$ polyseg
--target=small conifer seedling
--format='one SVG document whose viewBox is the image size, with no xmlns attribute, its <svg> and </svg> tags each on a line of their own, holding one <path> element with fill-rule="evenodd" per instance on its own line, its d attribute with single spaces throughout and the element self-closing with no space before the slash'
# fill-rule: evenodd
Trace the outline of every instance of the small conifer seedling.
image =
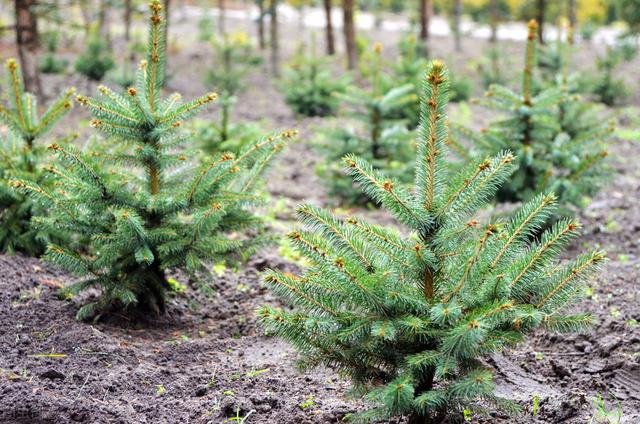
<svg viewBox="0 0 640 424">
<path fill-rule="evenodd" d="M 580 74 L 570 73 L 571 57 L 571 50 L 573 33 L 570 27 L 565 42 L 558 41 L 557 46 L 560 56 L 559 62 L 561 66 L 560 72 L 555 78 L 555 83 L 564 95 L 557 106 L 556 114 L 559 127 L 554 142 L 561 146 L 570 147 L 566 151 L 568 160 L 572 160 L 583 151 L 588 151 L 581 163 L 570 175 L 567 179 L 561 182 L 554 188 L 555 192 L 560 194 L 563 201 L 576 205 L 581 205 L 583 196 L 595 194 L 609 176 L 609 169 L 603 159 L 608 157 L 607 144 L 615 128 L 615 121 L 603 119 L 601 110 L 593 103 L 588 101 L 578 94 L 580 90 Z"/>
<path fill-rule="evenodd" d="M 376 44 L 373 50 L 371 69 L 369 73 L 370 87 L 364 88 L 350 86 L 345 93 L 335 94 L 350 107 L 350 116 L 362 124 L 360 128 L 351 128 L 342 124 L 337 128 L 330 128 L 319 136 L 317 146 L 326 156 L 324 163 L 319 168 L 319 173 L 328 183 L 330 194 L 337 196 L 347 204 L 365 204 L 371 201 L 370 197 L 349 182 L 344 181 L 342 168 L 339 164 L 340 159 L 347 153 L 354 152 L 372 162 L 377 167 L 383 169 L 397 177 L 404 183 L 408 183 L 412 173 L 407 164 L 413 155 L 414 147 L 412 143 L 413 133 L 406 128 L 406 122 L 398 117 L 399 111 L 416 98 L 413 85 L 409 84 L 386 89 L 385 76 L 382 71 L 382 45 Z"/>
<path fill-rule="evenodd" d="M 623 58 L 620 49 L 616 46 L 608 46 L 605 55 L 597 58 L 596 63 L 596 69 L 591 78 L 587 78 L 587 84 L 590 88 L 591 93 L 596 97 L 597 101 L 610 106 L 621 104 L 627 96 L 627 88 L 623 79 L 615 76 L 615 71 Z"/>
<path fill-rule="evenodd" d="M 213 93 L 183 104 L 178 94 L 165 98 L 161 96 L 165 66 L 164 20 L 160 1 L 150 2 L 151 9 L 147 58 L 140 65 L 136 85 L 121 95 L 101 85 L 97 99 L 78 95 L 78 102 L 93 114 L 92 127 L 122 144 L 114 153 L 84 154 L 73 148 L 54 144 L 49 147 L 58 157 L 58 165 L 49 169 L 55 180 L 55 190 L 26 180 L 18 180 L 13 184 L 46 205 L 51 211 L 37 221 L 45 228 L 61 228 L 89 240 L 85 250 L 79 254 L 65 245 L 50 244 L 45 259 L 83 278 L 62 290 L 63 294 L 79 292 L 94 286 L 102 290 L 99 299 L 82 307 L 77 314 L 79 319 L 96 316 L 112 308 L 121 308 L 128 312 L 159 314 L 164 311 L 167 293 L 172 289 L 166 272 L 173 267 L 197 272 L 209 261 L 232 259 L 234 254 L 248 255 L 268 237 L 260 230 L 262 222 L 246 208 L 258 199 L 249 191 L 269 161 L 293 132 L 263 139 L 246 148 L 238 156 L 224 152 L 198 168 L 184 147 L 185 137 L 179 130 L 183 122 L 217 98 Z M 249 229 L 256 229 L 250 237 L 242 235 Z"/>
<path fill-rule="evenodd" d="M 407 102 L 397 114 L 399 117 L 407 120 L 409 128 L 414 128 L 419 124 L 420 97 L 419 95 L 422 89 L 422 81 L 424 70 L 428 62 L 423 53 L 423 48 L 415 36 L 411 35 L 402 39 L 399 44 L 399 54 L 397 60 L 391 63 L 392 77 L 386 80 L 387 85 L 395 84 L 397 86 L 412 85 L 414 96 L 411 102 Z"/>
<path fill-rule="evenodd" d="M 312 263 L 303 276 L 267 271 L 265 281 L 274 291 L 298 308 L 291 312 L 266 306 L 258 312 L 267 329 L 291 342 L 300 352 L 302 366 L 329 365 L 350 376 L 357 390 L 365 393 L 375 407 L 353 417 L 363 421 L 383 420 L 393 416 L 408 415 L 410 423 L 440 423 L 461 418 L 463 409 L 473 409 L 477 402 L 514 406 L 495 395 L 491 369 L 480 359 L 489 354 L 521 341 L 536 328 L 570 332 L 588 326 L 592 318 L 587 314 L 570 314 L 567 309 L 579 292 L 578 287 L 603 263 L 605 254 L 597 250 L 568 261 L 558 261 L 558 254 L 578 233 L 579 224 L 571 219 L 561 220 L 534 241 L 531 237 L 553 211 L 555 199 L 552 194 L 538 194 L 508 221 L 481 224 L 475 215 L 513 171 L 514 158 L 509 152 L 475 161 L 453 175 L 445 155 L 447 135 L 445 110 L 449 78 L 443 63 L 433 60 L 427 69 L 414 187 L 411 193 L 358 156 L 349 155 L 343 160 L 350 175 L 409 231 L 398 232 L 352 217 L 343 220 L 320 208 L 306 204 L 297 211 L 304 228 L 290 233 L 289 238 Z"/>
<path fill-rule="evenodd" d="M 112 54 L 105 40 L 102 39 L 97 28 L 92 28 L 91 32 L 88 39 L 85 51 L 79 55 L 75 63 L 75 70 L 89 79 L 95 81 L 101 81 L 104 77 L 115 65 Z"/>
<path fill-rule="evenodd" d="M 296 114 L 307 116 L 330 116 L 336 113 L 340 104 L 340 100 L 334 93 L 344 93 L 349 82 L 348 76 L 336 77 L 331 71 L 331 63 L 325 58 L 318 57 L 316 47 L 315 35 L 311 39 L 310 55 L 306 55 L 302 51 L 285 70 L 282 86 L 286 102 Z"/>
<path fill-rule="evenodd" d="M 424 48 L 414 35 L 409 35 L 401 40 L 398 46 L 399 54 L 390 65 L 391 74 L 382 76 L 383 91 L 391 90 L 395 87 L 409 85 L 413 87 L 411 101 L 406 102 L 401 108 L 394 113 L 395 117 L 405 120 L 409 129 L 415 129 L 419 122 L 420 100 L 424 70 L 428 62 L 424 54 Z M 464 101 L 470 96 L 472 88 L 471 81 L 465 77 L 456 78 L 449 70 L 451 76 L 450 87 L 450 102 Z"/>
<path fill-rule="evenodd" d="M 502 186 L 497 195 L 499 201 L 528 201 L 541 192 L 553 191 L 557 194 L 561 207 L 558 211 L 559 215 L 567 213 L 567 206 L 571 204 L 579 205 L 584 196 L 595 193 L 602 183 L 605 172 L 603 160 L 607 155 L 603 142 L 610 130 L 595 124 L 579 134 L 563 132 L 562 113 L 568 103 L 566 85 L 553 85 L 537 93 L 533 76 L 535 65 L 537 22 L 530 21 L 521 94 L 502 86 L 493 84 L 480 103 L 507 116 L 503 119 L 491 122 L 489 127 L 478 133 L 452 125 L 453 132 L 472 140 L 478 156 L 494 155 L 505 149 L 513 151 L 518 159 L 518 169 L 508 183 Z"/>
<path fill-rule="evenodd" d="M 57 53 L 58 41 L 58 32 L 50 31 L 44 35 L 46 47 L 46 51 L 40 60 L 39 67 L 40 72 L 48 74 L 61 74 L 66 70 L 68 63 L 67 59 L 59 58 Z"/>
<path fill-rule="evenodd" d="M 478 63 L 476 68 L 481 78 L 484 87 L 487 88 L 494 84 L 506 84 L 506 79 L 504 73 L 505 64 L 503 63 L 501 51 L 499 47 L 492 47 L 486 50 L 485 57 L 481 58 Z"/>
<path fill-rule="evenodd" d="M 231 122 L 231 114 L 234 106 L 237 101 L 237 95 L 243 88 L 243 80 L 251 69 L 260 63 L 261 57 L 256 54 L 254 46 L 246 33 L 242 32 L 234 32 L 213 40 L 215 62 L 211 70 L 207 74 L 205 83 L 220 93 L 220 117 L 218 123 L 212 125 L 209 121 L 206 125 L 195 125 L 196 136 L 201 142 L 202 149 L 210 155 L 224 151 L 231 151 L 236 153 L 256 139 L 256 134 L 261 131 L 257 125 L 244 123 L 235 124 Z"/>
<path fill-rule="evenodd" d="M 42 116 L 38 116 L 38 105 L 35 96 L 25 91 L 21 72 L 15 59 L 9 59 L 6 63 L 7 75 L 5 89 L 9 103 L 5 106 L 0 104 L 0 122 L 8 127 L 9 132 L 0 139 L 0 251 L 8 253 L 19 251 L 32 255 L 40 255 L 53 234 L 37 230 L 30 222 L 32 216 L 40 211 L 38 205 L 9 186 L 9 180 L 17 178 L 26 178 L 47 185 L 42 170 L 42 154 L 45 149 L 41 142 L 58 121 L 71 110 L 73 90 L 66 91 L 59 99 L 52 103 Z"/>
</svg>

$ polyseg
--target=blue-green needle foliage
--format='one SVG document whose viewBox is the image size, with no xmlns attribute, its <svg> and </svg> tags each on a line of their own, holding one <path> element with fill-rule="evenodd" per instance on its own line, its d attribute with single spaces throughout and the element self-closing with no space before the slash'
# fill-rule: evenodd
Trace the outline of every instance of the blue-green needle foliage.
<svg viewBox="0 0 640 424">
<path fill-rule="evenodd" d="M 453 133 L 472 140 L 473 149 L 481 157 L 495 154 L 506 149 L 513 151 L 518 159 L 518 169 L 508 183 L 502 186 L 497 195 L 498 201 L 528 201 L 544 190 L 557 193 L 561 207 L 556 216 L 568 213 L 568 205 L 580 206 L 584 197 L 596 193 L 605 179 L 606 171 L 603 161 L 607 155 L 604 142 L 613 129 L 608 123 L 597 120 L 579 131 L 572 130 L 567 120 L 576 114 L 584 114 L 585 110 L 578 110 L 573 104 L 576 98 L 570 98 L 566 84 L 553 85 L 537 93 L 533 76 L 535 64 L 537 22 L 530 21 L 521 94 L 517 93 L 504 86 L 492 85 L 481 104 L 502 113 L 507 117 L 492 122 L 482 133 L 476 133 L 452 124 Z"/>
<path fill-rule="evenodd" d="M 367 421 L 407 414 L 413 423 L 438 422 L 459 416 L 463 408 L 473 408 L 479 400 L 503 407 L 514 406 L 495 395 L 491 369 L 480 358 L 518 342 L 537 328 L 559 331 L 576 331 L 591 324 L 589 314 L 567 314 L 567 309 L 579 292 L 578 287 L 604 262 L 604 254 L 597 250 L 568 261 L 558 261 L 558 256 L 577 233 L 579 226 L 573 219 L 561 220 L 535 240 L 531 238 L 553 211 L 556 197 L 539 193 L 507 221 L 482 224 L 474 217 L 512 173 L 514 158 L 509 152 L 470 163 L 454 175 L 445 155 L 447 137 L 445 109 L 448 99 L 449 73 L 439 60 L 429 64 L 424 89 L 414 188 L 407 191 L 359 157 L 348 155 L 344 160 L 348 173 L 407 229 L 401 233 L 351 217 L 343 220 L 320 208 L 306 204 L 297 211 L 304 228 L 290 233 L 289 238 L 312 264 L 302 276 L 268 270 L 264 280 L 279 295 L 296 307 L 292 312 L 265 306 L 258 312 L 266 329 L 290 341 L 301 352 L 303 366 L 329 365 L 350 376 L 358 392 L 363 392 L 376 407 L 352 418 Z"/>
<path fill-rule="evenodd" d="M 7 76 L 5 90 L 8 100 L 8 105 L 0 105 L 0 123 L 8 127 L 8 133 L 0 139 L 0 251 L 7 253 L 19 251 L 31 255 L 38 255 L 44 252 L 47 243 L 53 234 L 38 230 L 30 222 L 32 216 L 38 212 L 38 205 L 9 186 L 9 180 L 16 178 L 25 178 L 38 181 L 46 185 L 42 170 L 42 154 L 44 150 L 41 141 L 60 119 L 71 110 L 73 90 L 68 90 L 48 107 L 43 115 L 39 116 L 36 97 L 25 91 L 22 76 L 18 65 L 14 59 L 9 59 L 6 63 Z"/>
<path fill-rule="evenodd" d="M 201 270 L 207 262 L 232 259 L 236 256 L 249 254 L 266 239 L 261 221 L 247 209 L 258 200 L 250 190 L 273 155 L 281 148 L 292 132 L 261 139 L 238 154 L 222 153 L 199 167 L 183 147 L 187 138 L 179 130 L 183 122 L 215 99 L 216 94 L 209 94 L 184 104 L 179 96 L 161 97 L 165 64 L 164 20 L 160 1 L 152 1 L 147 57 L 138 70 L 136 87 L 123 94 L 115 93 L 102 85 L 98 98 L 78 97 L 78 101 L 93 113 L 92 126 L 123 146 L 114 153 L 85 154 L 73 148 L 54 144 L 49 147 L 58 157 L 57 165 L 50 170 L 57 186 L 53 190 L 28 180 L 17 180 L 15 185 L 48 207 L 51 212 L 37 221 L 44 228 L 61 228 L 90 241 L 81 254 L 65 245 L 50 244 L 45 259 L 83 278 L 64 289 L 63 293 L 76 293 L 93 286 L 102 290 L 99 299 L 82 307 L 77 314 L 78 318 L 96 317 L 112 308 L 121 308 L 128 312 L 159 314 L 163 312 L 167 294 L 171 289 L 166 273 L 168 269 L 178 268 L 193 272 Z M 242 235 L 252 229 L 251 237 Z"/>
</svg>

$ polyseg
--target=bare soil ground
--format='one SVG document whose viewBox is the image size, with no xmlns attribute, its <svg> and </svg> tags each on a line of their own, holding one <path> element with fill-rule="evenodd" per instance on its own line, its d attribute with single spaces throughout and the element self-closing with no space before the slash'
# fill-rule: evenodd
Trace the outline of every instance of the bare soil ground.
<svg viewBox="0 0 640 424">
<path fill-rule="evenodd" d="M 179 273 L 173 277 L 187 285 L 187 293 L 172 298 L 167 315 L 156 323 L 130 323 L 123 316 L 92 324 L 75 322 L 75 312 L 94 292 L 71 300 L 58 300 L 55 289 L 71 280 L 69 276 L 33 258 L 0 256 L 0 423 L 220 423 L 250 414 L 245 423 L 338 423 L 345 414 L 363 408 L 361 401 L 348 397 L 349 383 L 327 368 L 300 374 L 292 364 L 297 354 L 283 342 L 265 335 L 256 322 L 255 309 L 265 303 L 278 303 L 261 284 L 259 273 L 268 267 L 294 271 L 297 266 L 279 257 L 277 246 L 256 255 L 243 269 L 212 276 L 210 281 L 190 281 Z M 589 333 L 567 336 L 541 333 L 513 349 L 488 359 L 488 364 L 495 368 L 498 392 L 521 403 L 524 412 L 516 418 L 492 411 L 489 417 L 472 417 L 472 422 L 511 423 L 586 423 L 595 416 L 594 396 L 604 396 L 611 411 L 622 411 L 622 423 L 640 423 L 640 298 L 637 283 L 640 254 L 640 171 L 636 163 L 640 155 L 640 144 L 615 139 L 611 147 L 616 177 L 580 214 L 586 232 L 572 249 L 598 245 L 607 250 L 611 259 L 603 273 L 592 284 L 578 310 L 594 313 L 598 323 Z M 275 215 L 274 231 L 292 229 L 293 207 L 304 200 L 325 206 L 329 200 L 313 169 L 319 159 L 306 144 L 321 120 L 296 118 L 283 103 L 282 95 L 264 70 L 252 74 L 235 110 L 235 119 L 256 120 L 267 119 L 273 129 L 300 128 L 300 141 L 287 148 L 266 180 L 273 204 L 283 198 L 285 206 Z M 180 43 L 183 49 L 171 55 L 170 68 L 176 70 L 168 89 L 180 91 L 188 98 L 204 92 L 201 81 L 208 62 L 207 45 Z M 486 47 L 482 41 L 466 40 L 464 54 L 453 54 L 452 40 L 435 38 L 433 53 L 451 61 L 451 66 L 477 80 L 466 64 Z M 77 108 L 65 122 L 64 130 L 86 129 L 87 115 Z M 595 47 L 583 46 L 577 56 L 577 67 L 592 67 Z M 522 46 L 505 43 L 505 52 L 517 70 Z M 46 76 L 46 87 L 52 92 L 70 83 L 62 76 Z M 378 222 L 392 222 L 379 211 L 355 210 Z M 490 116 L 472 107 L 473 125 L 482 126 Z M 295 48 L 293 34 L 284 33 L 285 56 Z M 75 75 L 70 79 L 85 93 L 93 86 Z M 391 46 L 396 36 L 374 33 L 369 35 Z M 188 26 L 180 22 L 172 30 L 178 34 Z M 10 53 L 11 47 L 6 40 L 0 52 Z M 634 93 L 639 82 L 630 80 Z M 393 48 L 385 53 L 393 59 Z"/>
</svg>

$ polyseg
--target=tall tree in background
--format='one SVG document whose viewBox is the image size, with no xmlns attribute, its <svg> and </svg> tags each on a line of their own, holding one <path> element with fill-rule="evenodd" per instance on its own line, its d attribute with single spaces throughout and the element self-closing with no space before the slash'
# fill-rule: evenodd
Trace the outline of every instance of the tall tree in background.
<svg viewBox="0 0 640 424">
<path fill-rule="evenodd" d="M 497 36 L 499 17 L 499 0 L 491 0 L 489 5 L 490 9 L 489 14 L 490 12 L 490 26 L 491 30 L 490 41 L 492 43 L 497 43 Z"/>
<path fill-rule="evenodd" d="M 226 34 L 226 0 L 218 0 L 219 16 L 219 25 L 218 23 L 220 35 L 221 34 L 222 35 Z"/>
<path fill-rule="evenodd" d="M 109 19 L 108 15 L 109 11 L 110 2 L 107 0 L 100 0 L 97 18 L 98 32 L 101 38 L 106 44 L 110 48 L 111 44 L 110 42 Z"/>
<path fill-rule="evenodd" d="M 453 14 L 454 31 L 455 45 L 456 51 L 462 51 L 461 40 L 461 26 L 462 4 L 462 0 L 455 0 Z"/>
<path fill-rule="evenodd" d="M 343 6 L 343 27 L 346 47 L 347 61 L 348 69 L 352 70 L 356 68 L 358 59 L 357 56 L 355 31 L 354 16 L 354 0 L 343 0 L 342 4 Z"/>
<path fill-rule="evenodd" d="M 629 27 L 628 30 L 631 34 L 639 35 L 640 31 L 640 8 L 637 0 L 617 0 L 617 14 L 621 20 L 627 23 Z"/>
<path fill-rule="evenodd" d="M 125 0 L 124 5 L 124 15 L 125 35 L 125 39 L 128 43 L 130 40 L 131 21 L 132 13 L 133 9 L 132 0 Z"/>
<path fill-rule="evenodd" d="M 335 40 L 332 19 L 332 0 L 323 0 L 323 4 L 325 12 L 326 26 L 326 47 L 328 55 L 335 55 Z"/>
<path fill-rule="evenodd" d="M 258 7 L 259 13 L 257 20 L 258 33 L 259 47 L 263 51 L 266 47 L 265 26 L 264 22 L 265 12 L 265 0 L 255 0 Z"/>
<path fill-rule="evenodd" d="M 38 71 L 38 66 L 37 53 L 39 45 L 37 21 L 37 17 L 33 8 L 36 4 L 36 0 L 15 0 L 16 43 L 21 67 L 22 68 L 25 90 L 33 93 L 42 100 L 43 94 Z"/>
<path fill-rule="evenodd" d="M 274 76 L 278 77 L 280 73 L 279 64 L 279 39 L 278 16 L 277 12 L 278 0 L 271 0 L 269 14 L 270 12 L 270 36 L 271 58 L 271 69 Z"/>
<path fill-rule="evenodd" d="M 427 44 L 429 36 L 429 29 L 430 19 L 432 10 L 432 5 L 431 0 L 420 0 L 420 9 L 419 13 L 420 19 L 420 32 L 419 37 L 425 56 L 427 55 Z"/>
<path fill-rule="evenodd" d="M 537 12 L 536 10 L 537 15 L 536 19 L 538 23 L 538 38 L 540 44 L 544 44 L 544 28 L 546 9 L 546 0 L 537 0 Z"/>
</svg>

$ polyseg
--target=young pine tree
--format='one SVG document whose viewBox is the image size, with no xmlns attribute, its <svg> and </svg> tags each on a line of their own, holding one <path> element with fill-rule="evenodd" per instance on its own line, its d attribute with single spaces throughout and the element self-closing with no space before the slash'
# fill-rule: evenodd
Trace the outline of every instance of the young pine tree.
<svg viewBox="0 0 640 424">
<path fill-rule="evenodd" d="M 75 63 L 75 67 L 76 71 L 94 81 L 101 81 L 104 77 L 115 65 L 112 54 L 107 43 L 102 39 L 97 27 L 91 30 L 87 42 L 85 51 L 79 55 Z"/>
<path fill-rule="evenodd" d="M 257 126 L 248 124 L 232 124 L 231 117 L 233 107 L 237 101 L 237 95 L 243 88 L 243 80 L 251 69 L 260 63 L 261 57 L 255 53 L 255 48 L 245 32 L 236 32 L 235 33 L 225 34 L 220 38 L 213 40 L 214 54 L 214 64 L 206 76 L 207 85 L 220 92 L 220 117 L 218 123 L 212 125 L 209 121 L 204 125 L 197 125 L 195 129 L 202 144 L 203 151 L 212 154 L 227 150 L 238 152 L 245 146 L 255 140 L 255 136 L 260 130 Z"/>
<path fill-rule="evenodd" d="M 578 94 L 581 89 L 580 82 L 580 74 L 570 73 L 573 30 L 569 28 L 566 43 L 557 43 L 561 54 L 560 62 L 561 66 L 560 72 L 555 76 L 555 84 L 562 91 L 563 96 L 556 109 L 557 120 L 559 125 L 558 132 L 554 141 L 563 145 L 573 145 L 573 149 L 576 155 L 580 155 L 581 149 L 590 152 L 577 170 L 572 174 L 569 180 L 555 188 L 556 192 L 561 193 L 562 200 L 576 205 L 581 205 L 583 196 L 596 193 L 608 176 L 608 167 L 602 161 L 608 154 L 606 146 L 615 128 L 614 121 L 603 119 L 601 110 L 593 103 L 586 100 Z M 566 155 L 572 160 L 572 156 Z"/>
<path fill-rule="evenodd" d="M 568 41 L 571 35 L 572 30 L 562 23 L 557 26 L 559 30 L 554 43 L 549 43 L 538 48 L 537 66 L 543 84 L 553 84 L 558 76 L 563 73 L 563 71 L 568 66 L 569 52 L 571 46 Z M 567 36 L 566 41 L 562 34 L 566 28 Z"/>
<path fill-rule="evenodd" d="M 480 75 L 483 86 L 487 88 L 494 84 L 506 84 L 506 79 L 504 73 L 505 64 L 503 63 L 503 59 L 500 48 L 495 46 L 487 49 L 486 56 L 480 59 L 477 65 L 477 70 Z"/>
<path fill-rule="evenodd" d="M 67 59 L 59 58 L 57 53 L 59 32 L 50 31 L 45 34 L 46 53 L 42 57 L 40 61 L 39 68 L 40 72 L 47 74 L 61 74 L 66 70 L 68 63 Z"/>
<path fill-rule="evenodd" d="M 54 144 L 49 147 L 58 157 L 58 164 L 49 170 L 56 182 L 53 190 L 29 180 L 18 180 L 13 184 L 49 208 L 49 213 L 37 220 L 44 229 L 59 228 L 87 239 L 86 254 L 75 252 L 66 245 L 50 244 L 45 259 L 83 278 L 63 290 L 74 293 L 96 286 L 102 291 L 99 299 L 82 307 L 77 314 L 79 319 L 91 317 L 116 307 L 132 312 L 162 314 L 170 287 L 167 277 L 168 268 L 181 268 L 190 271 L 201 270 L 206 262 L 231 259 L 236 255 L 248 255 L 267 238 L 260 230 L 262 222 L 246 208 L 257 200 L 249 191 L 269 161 L 292 133 L 263 139 L 246 148 L 237 156 L 224 152 L 198 168 L 184 147 L 187 140 L 179 130 L 183 122 L 215 99 L 216 94 L 209 94 L 184 104 L 178 94 L 165 98 L 161 96 L 165 65 L 164 19 L 160 2 L 156 0 L 150 2 L 151 10 L 147 58 L 140 65 L 136 85 L 120 95 L 101 85 L 99 98 L 78 97 L 79 103 L 89 109 L 93 116 L 92 127 L 121 144 L 114 154 L 85 154 L 73 148 Z M 241 235 L 251 228 L 255 231 L 250 237 Z"/>
<path fill-rule="evenodd" d="M 521 92 L 517 93 L 504 86 L 492 85 L 481 103 L 494 110 L 506 114 L 504 119 L 494 121 L 480 134 L 452 125 L 455 134 L 472 140 L 478 156 L 494 155 L 505 149 L 514 151 L 518 159 L 518 168 L 507 184 L 503 185 L 497 195 L 499 201 L 528 201 L 543 191 L 554 191 L 558 196 L 561 207 L 557 214 L 566 214 L 568 205 L 572 204 L 579 205 L 584 196 L 595 193 L 603 182 L 606 170 L 602 162 L 607 155 L 602 142 L 606 135 L 598 125 L 577 135 L 563 131 L 562 123 L 565 119 L 561 114 L 568 101 L 566 86 L 554 85 L 540 91 L 534 79 L 537 23 L 532 20 L 529 24 L 529 32 Z"/>
<path fill-rule="evenodd" d="M 344 126 L 326 131 L 321 136 L 318 142 L 318 148 L 326 154 L 325 163 L 319 167 L 319 174 L 328 182 L 330 194 L 337 196 L 347 204 L 366 204 L 371 200 L 367 193 L 364 193 L 352 184 L 344 181 L 342 169 L 337 163 L 347 152 L 354 152 L 372 162 L 377 166 L 408 182 L 410 178 L 411 170 L 407 165 L 414 151 L 411 141 L 413 135 L 406 127 L 406 122 L 398 117 L 398 112 L 415 99 L 416 95 L 411 84 L 407 84 L 387 89 L 383 80 L 385 76 L 382 71 L 381 44 L 375 44 L 367 89 L 354 86 L 347 88 L 346 93 L 335 93 L 338 97 L 350 107 L 350 116 L 362 123 L 361 128 L 354 129 Z"/>
<path fill-rule="evenodd" d="M 349 77 L 336 77 L 331 70 L 331 63 L 325 58 L 318 57 L 316 47 L 315 34 L 311 42 L 310 53 L 307 57 L 302 51 L 285 70 L 282 86 L 286 102 L 296 114 L 307 116 L 326 116 L 335 115 L 340 104 L 340 100 L 334 93 L 344 93 L 349 82 Z"/>
<path fill-rule="evenodd" d="M 398 117 L 406 119 L 410 128 L 415 128 L 419 122 L 419 115 L 420 93 L 422 89 L 422 83 L 423 73 L 427 63 L 427 59 L 423 56 L 424 48 L 413 35 L 409 35 L 401 40 L 399 44 L 399 55 L 396 61 L 391 64 L 392 75 L 392 79 L 397 86 L 409 85 L 413 86 L 413 91 L 415 95 L 412 101 L 406 104 L 398 113 Z"/>
<path fill-rule="evenodd" d="M 602 251 L 589 252 L 569 261 L 560 261 L 557 256 L 578 233 L 579 224 L 570 218 L 558 222 L 535 241 L 532 236 L 553 212 L 555 197 L 551 194 L 538 194 L 508 221 L 481 224 L 475 216 L 513 172 L 515 158 L 508 152 L 475 161 L 453 175 L 445 156 L 447 132 L 445 111 L 450 77 L 441 61 L 433 61 L 427 69 L 413 191 L 406 190 L 360 157 L 349 155 L 343 159 L 348 172 L 361 187 L 409 230 L 401 233 L 351 217 L 343 220 L 316 206 L 304 205 L 297 212 L 305 228 L 291 232 L 288 237 L 312 264 L 302 276 L 268 270 L 264 280 L 278 294 L 297 307 L 291 312 L 266 306 L 258 312 L 267 329 L 291 342 L 301 352 L 301 366 L 328 365 L 350 376 L 357 391 L 364 393 L 375 406 L 353 418 L 363 421 L 383 420 L 398 415 L 409 416 L 409 423 L 437 423 L 460 417 L 463 408 L 475 408 L 477 400 L 500 406 L 514 406 L 495 395 L 491 371 L 481 358 L 520 341 L 537 328 L 559 331 L 575 331 L 590 325 L 590 315 L 568 313 L 580 285 L 605 261 Z"/>
<path fill-rule="evenodd" d="M 587 78 L 587 83 L 590 87 L 591 93 L 595 96 L 596 100 L 609 106 L 617 105 L 623 102 L 627 96 L 627 88 L 623 79 L 615 76 L 615 71 L 623 58 L 619 50 L 615 47 L 608 46 L 605 55 L 597 58 L 596 63 L 596 69 L 591 78 Z"/>
<path fill-rule="evenodd" d="M 0 137 L 0 252 L 10 253 L 18 251 L 31 255 L 41 255 L 47 243 L 58 231 L 48 232 L 36 229 L 30 222 L 33 215 L 42 212 L 40 207 L 22 194 L 18 193 L 10 187 L 9 180 L 17 178 L 24 178 L 36 181 L 45 186 L 49 185 L 44 176 L 42 163 L 44 147 L 41 142 L 58 121 L 71 110 L 73 90 L 67 90 L 60 98 L 50 105 L 43 115 L 39 116 L 36 96 L 24 91 L 23 77 L 15 59 L 9 59 L 6 63 L 7 76 L 5 90 L 8 100 L 8 105 L 0 105 L 0 122 L 8 128 L 7 134 Z"/>
</svg>

